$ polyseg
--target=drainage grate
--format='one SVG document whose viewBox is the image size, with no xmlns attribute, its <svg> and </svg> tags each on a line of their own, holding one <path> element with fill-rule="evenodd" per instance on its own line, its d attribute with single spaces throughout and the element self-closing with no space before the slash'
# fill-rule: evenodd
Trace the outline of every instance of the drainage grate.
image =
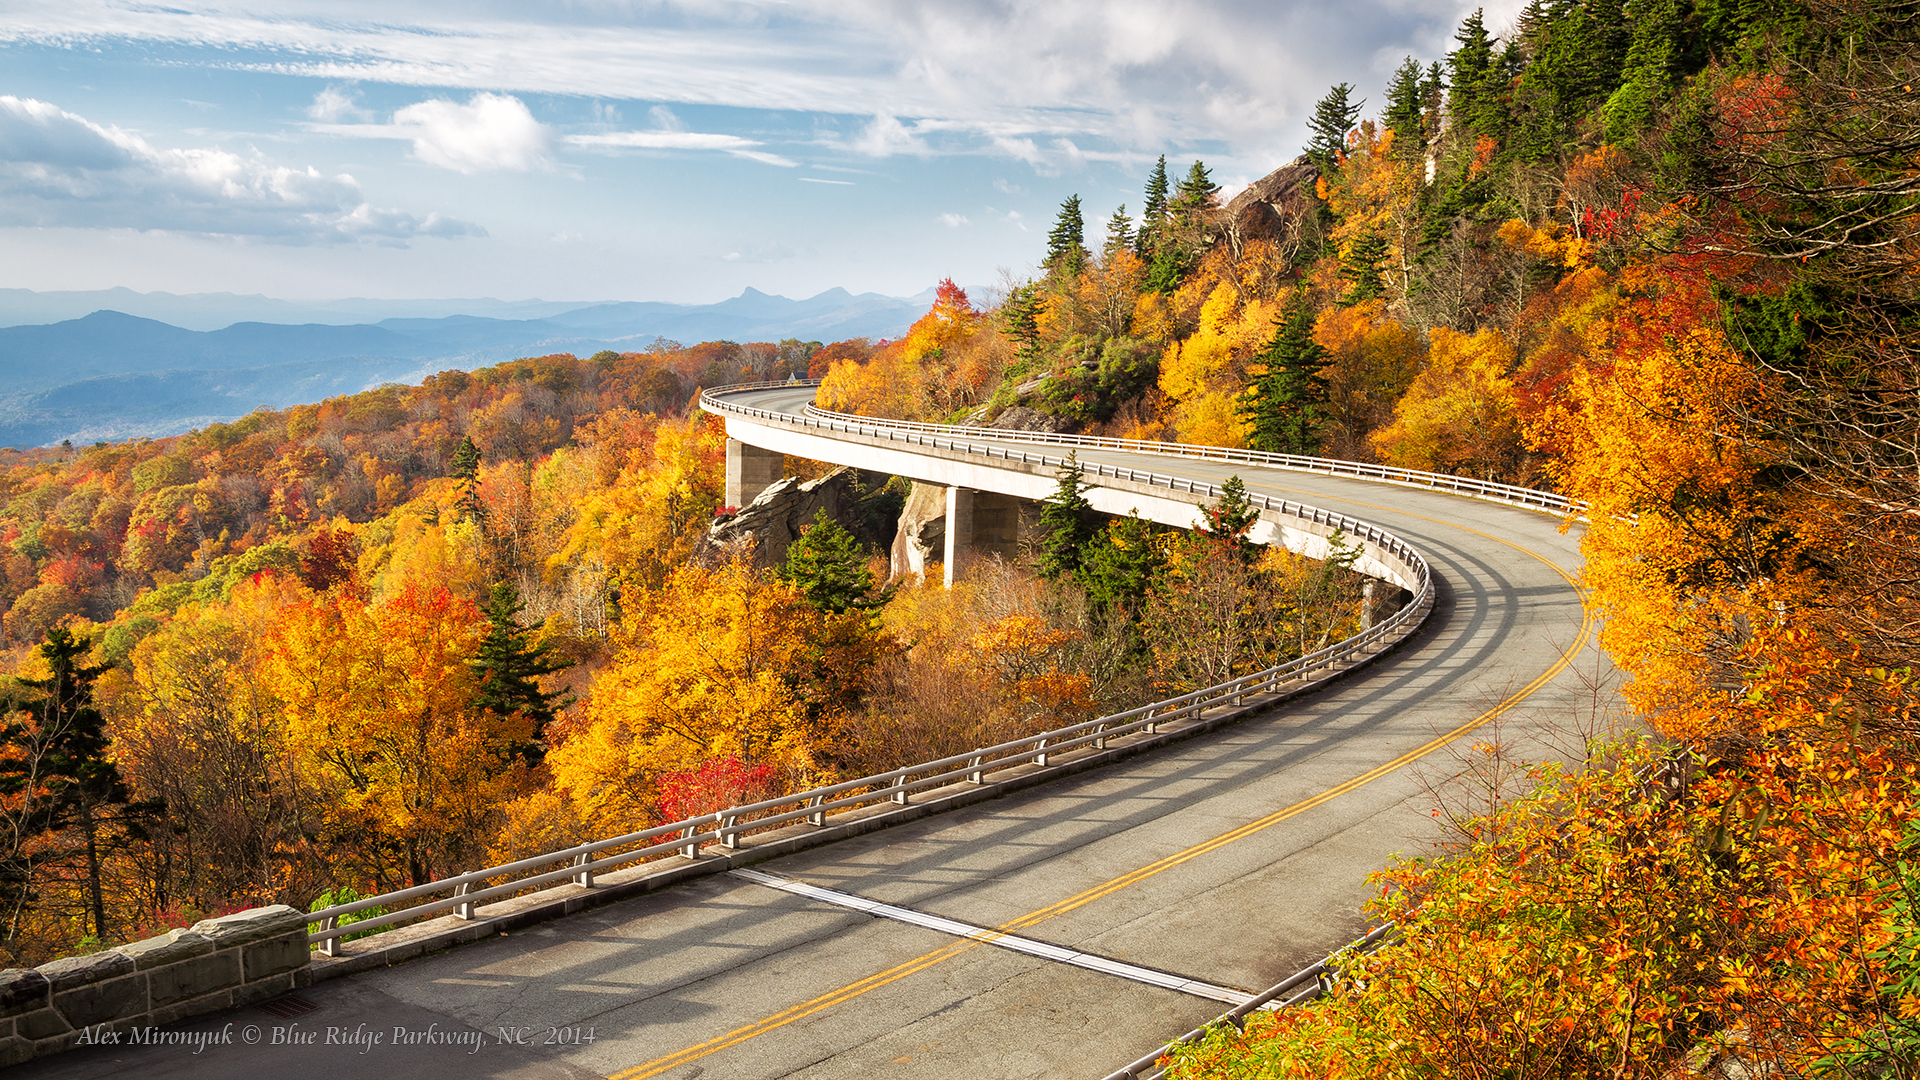
<svg viewBox="0 0 1920 1080">
<path fill-rule="evenodd" d="M 278 1019 L 286 1020 L 315 1011 L 321 1007 L 317 1004 L 297 995 L 290 994 L 269 1001 L 259 1006 L 260 1010 Z"/>
</svg>

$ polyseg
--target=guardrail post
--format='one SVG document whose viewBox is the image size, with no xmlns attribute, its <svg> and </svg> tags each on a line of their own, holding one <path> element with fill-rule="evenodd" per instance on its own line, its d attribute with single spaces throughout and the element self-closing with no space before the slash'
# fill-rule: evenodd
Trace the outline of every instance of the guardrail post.
<svg viewBox="0 0 1920 1080">
<path fill-rule="evenodd" d="M 906 788 L 908 776 L 903 773 L 898 778 L 893 786 L 893 790 L 890 797 L 893 802 L 903 805 L 909 803 L 909 793 Z"/>
<path fill-rule="evenodd" d="M 336 957 L 341 955 L 341 938 L 337 934 L 323 939 L 318 946 L 318 951 L 323 955 L 330 957 Z M 321 922 L 321 932 L 333 931 L 338 929 L 338 923 L 337 916 L 327 916 Z"/>
<path fill-rule="evenodd" d="M 979 785 L 984 783 L 984 771 L 981 767 L 983 760 L 983 755 L 974 755 L 969 762 L 970 771 L 968 777 L 969 782 Z"/>
<path fill-rule="evenodd" d="M 679 853 L 685 857 L 692 859 L 699 859 L 699 843 L 691 839 L 699 833 L 699 827 L 697 823 L 689 823 L 681 836 L 688 841 L 680 847 Z"/>
<path fill-rule="evenodd" d="M 1043 737 L 1039 741 L 1037 747 L 1037 752 L 1034 759 L 1034 763 L 1039 766 L 1047 766 L 1049 757 L 1046 751 L 1049 741 L 1048 739 Z"/>
<path fill-rule="evenodd" d="M 1158 717 L 1158 710 L 1149 710 L 1146 716 L 1146 721 L 1142 730 L 1147 734 L 1157 734 L 1159 722 Z"/>
<path fill-rule="evenodd" d="M 467 921 L 473 921 L 475 917 L 475 905 L 470 902 L 462 902 L 455 906 L 452 913 L 457 918 Z M 472 881 L 461 882 L 453 894 L 457 897 L 469 895 L 472 890 Z M 467 872 L 461 870 L 462 875 Z"/>
<path fill-rule="evenodd" d="M 581 853 L 575 860 L 573 865 L 580 870 L 573 878 L 574 883 L 589 888 L 594 887 L 594 873 L 591 868 L 593 861 L 592 853 Z"/>
<path fill-rule="evenodd" d="M 1094 746 L 1098 749 L 1105 749 L 1107 746 L 1107 739 L 1105 733 L 1108 727 L 1107 723 L 1102 722 L 1096 728 L 1096 735 Z"/>
<path fill-rule="evenodd" d="M 738 827 L 739 815 L 737 811 L 731 809 L 723 814 L 720 832 L 720 846 L 732 850 L 737 850 L 739 846 L 738 839 L 740 831 Z"/>
<path fill-rule="evenodd" d="M 816 809 L 813 813 L 809 814 L 806 819 L 807 823 L 815 826 L 824 827 L 825 821 L 825 810 Z M 809 805 L 817 808 L 823 806 L 826 796 L 818 795 L 811 800 Z"/>
</svg>

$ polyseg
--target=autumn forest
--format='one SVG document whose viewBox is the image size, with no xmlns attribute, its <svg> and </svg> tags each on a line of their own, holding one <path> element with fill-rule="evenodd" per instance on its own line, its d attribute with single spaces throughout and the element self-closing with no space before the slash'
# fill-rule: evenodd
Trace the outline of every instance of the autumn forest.
<svg viewBox="0 0 1920 1080">
<path fill-rule="evenodd" d="M 1408 58 L 1378 93 L 1341 82 L 1318 102 L 1302 157 L 1226 200 L 1204 161 L 1154 165 L 1135 211 L 1062 205 L 1036 271 L 980 296 L 943 281 L 933 308 L 897 340 L 655 343 L 644 351 L 535 357 L 219 423 L 170 438 L 0 452 L 0 629 L 9 678 L 0 753 L 0 966 L 29 965 L 264 903 L 319 907 L 1065 724 L 1263 668 L 1353 632 L 1371 612 L 1341 554 L 1320 563 L 1247 542 L 1248 509 L 1229 497 L 1194 535 L 1092 513 L 1067 469 L 1015 560 L 982 561 L 951 589 L 902 570 L 887 552 L 913 489 L 904 479 L 839 472 L 851 512 L 816 518 L 778 558 L 731 539 L 722 424 L 696 407 L 703 386 L 818 377 L 821 406 L 866 415 L 1222 445 L 1370 461 L 1551 489 L 1586 503 L 1584 585 L 1630 709 L 1573 764 L 1506 763 L 1496 742 L 1479 747 L 1505 798 L 1452 816 L 1443 846 L 1387 867 L 1372 915 L 1400 932 L 1313 1008 L 1260 1015 L 1178 1055 L 1175 1076 L 1728 1076 L 1729 1063 L 1796 1074 L 1910 1076 L 1920 1060 L 1920 734 L 1913 669 L 1920 619 L 1920 6 L 1904 0 L 1533 0 L 1511 28 L 1468 17 L 1443 58 Z M 831 467 L 789 458 L 786 475 L 816 480 Z"/>
</svg>

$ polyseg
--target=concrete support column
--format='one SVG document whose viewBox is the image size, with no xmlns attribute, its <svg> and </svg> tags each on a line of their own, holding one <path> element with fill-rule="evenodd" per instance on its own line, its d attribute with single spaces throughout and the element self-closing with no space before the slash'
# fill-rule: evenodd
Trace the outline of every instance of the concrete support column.
<svg viewBox="0 0 1920 1080">
<path fill-rule="evenodd" d="M 996 555 L 1009 560 L 1017 558 L 1020 522 L 1020 501 L 1017 497 L 958 487 L 948 487 L 944 563 L 944 580 L 949 589 L 966 570 L 969 563 L 977 557 Z"/>
<path fill-rule="evenodd" d="M 769 487 L 782 478 L 783 455 L 779 452 L 767 450 L 731 438 L 727 441 L 725 504 L 743 509 Z"/>
</svg>

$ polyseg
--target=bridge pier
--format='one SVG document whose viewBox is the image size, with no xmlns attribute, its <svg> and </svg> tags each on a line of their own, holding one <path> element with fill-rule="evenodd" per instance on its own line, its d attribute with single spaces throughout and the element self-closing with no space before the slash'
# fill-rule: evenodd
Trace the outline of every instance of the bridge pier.
<svg viewBox="0 0 1920 1080">
<path fill-rule="evenodd" d="M 944 565 L 944 582 L 949 589 L 963 575 L 969 563 L 983 556 L 998 555 L 1010 561 L 1017 558 L 1020 526 L 1020 499 L 1013 496 L 952 486 L 947 487 Z"/>
<path fill-rule="evenodd" d="M 726 452 L 725 503 L 736 508 L 744 508 L 769 487 L 782 478 L 784 455 L 779 452 L 767 450 L 729 437 Z"/>
</svg>

